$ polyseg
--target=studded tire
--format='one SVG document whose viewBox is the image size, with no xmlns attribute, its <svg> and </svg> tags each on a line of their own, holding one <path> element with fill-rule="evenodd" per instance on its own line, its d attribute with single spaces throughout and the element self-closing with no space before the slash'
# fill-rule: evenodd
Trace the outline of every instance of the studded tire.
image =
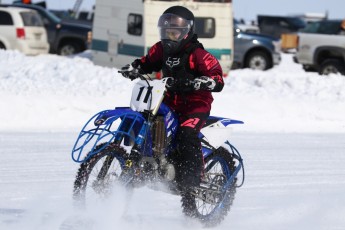
<svg viewBox="0 0 345 230">
<path fill-rule="evenodd" d="M 73 195 L 75 200 L 85 204 L 85 200 L 93 196 L 97 198 L 104 197 L 108 195 L 110 191 L 112 186 L 118 181 L 123 169 L 125 162 L 124 157 L 126 153 L 124 149 L 118 146 L 109 145 L 105 149 L 94 155 L 81 164 L 76 176 L 74 184 Z M 97 147 L 97 150 L 104 146 L 102 144 Z"/>
<path fill-rule="evenodd" d="M 181 200 L 183 212 L 186 216 L 199 219 L 204 226 L 208 227 L 212 227 L 218 224 L 222 221 L 229 211 L 234 199 L 236 191 L 236 177 L 233 182 L 227 190 L 228 191 L 223 192 L 216 203 L 211 205 L 202 200 L 191 193 L 181 193 Z M 235 170 L 235 163 L 233 158 L 229 152 L 224 148 L 220 147 L 219 149 L 207 157 L 205 159 L 205 173 L 204 177 L 206 178 L 210 175 L 211 179 L 213 174 L 220 173 L 224 175 L 227 180 L 222 182 L 219 184 L 220 186 L 224 185 L 226 181 L 231 177 Z"/>
</svg>

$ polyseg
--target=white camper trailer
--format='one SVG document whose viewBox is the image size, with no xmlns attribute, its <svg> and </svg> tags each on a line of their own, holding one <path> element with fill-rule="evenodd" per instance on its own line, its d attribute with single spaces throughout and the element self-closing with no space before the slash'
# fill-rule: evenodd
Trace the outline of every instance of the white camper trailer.
<svg viewBox="0 0 345 230">
<path fill-rule="evenodd" d="M 175 5 L 181 5 L 187 7 L 194 13 L 195 17 L 196 32 L 200 41 L 208 51 L 216 57 L 220 61 L 224 74 L 228 73 L 232 65 L 233 47 L 233 25 L 232 0 L 177 0 L 173 1 L 161 0 L 96 0 L 95 12 L 93 28 L 92 54 L 94 63 L 99 65 L 119 68 L 146 54 L 149 48 L 159 40 L 157 24 L 160 15 L 169 7 Z"/>
</svg>

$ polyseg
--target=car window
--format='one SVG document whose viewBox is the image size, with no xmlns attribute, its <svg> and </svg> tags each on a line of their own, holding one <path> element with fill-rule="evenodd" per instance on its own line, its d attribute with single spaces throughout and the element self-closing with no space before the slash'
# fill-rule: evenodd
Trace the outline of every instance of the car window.
<svg viewBox="0 0 345 230">
<path fill-rule="evenodd" d="M 301 32 L 310 33 L 317 33 L 317 30 L 318 32 L 320 26 L 320 22 L 312 22 L 308 24 L 306 24 L 308 25 L 304 28 L 300 30 Z"/>
<path fill-rule="evenodd" d="M 129 14 L 127 19 L 128 23 L 127 28 L 127 32 L 132 35 L 140 36 L 142 34 L 143 26 L 143 20 L 142 15 L 136 14 L 131 14 L 133 13 Z"/>
<path fill-rule="evenodd" d="M 15 24 L 13 22 L 13 20 L 11 16 L 8 12 L 2 11 L 0 11 L 0 25 L 11 25 Z"/>
<path fill-rule="evenodd" d="M 323 21 L 320 25 L 318 32 L 318 33 L 325 34 L 338 34 L 340 30 L 340 22 L 328 21 Z"/>
<path fill-rule="evenodd" d="M 195 20 L 195 27 L 196 33 L 197 33 L 199 38 L 213 38 L 215 35 L 215 20 L 214 18 L 202 17 L 196 17 Z"/>
<path fill-rule="evenodd" d="M 290 28 L 290 26 L 287 21 L 281 20 L 279 22 L 279 26 L 282 27 L 286 28 Z"/>
<path fill-rule="evenodd" d="M 24 26 L 34 26 L 38 27 L 43 26 L 43 23 L 40 17 L 37 13 L 33 12 L 21 12 L 20 14 L 23 20 L 24 24 Z"/>
<path fill-rule="evenodd" d="M 313 22 L 308 24 L 306 28 L 302 29 L 301 32 L 310 33 L 330 34 L 338 34 L 340 31 L 340 22 L 338 21 L 320 21 L 316 22 Z"/>
<path fill-rule="evenodd" d="M 307 25 L 305 21 L 302 19 L 297 17 L 293 17 L 291 18 L 287 18 L 288 23 L 294 27 L 298 29 L 303 28 Z"/>
</svg>

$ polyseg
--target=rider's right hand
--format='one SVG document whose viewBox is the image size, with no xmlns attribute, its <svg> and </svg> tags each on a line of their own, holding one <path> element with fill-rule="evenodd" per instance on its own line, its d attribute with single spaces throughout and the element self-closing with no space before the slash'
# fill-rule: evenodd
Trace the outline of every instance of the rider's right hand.
<svg viewBox="0 0 345 230">
<path fill-rule="evenodd" d="M 127 64 L 127 65 L 121 68 L 122 69 L 117 72 L 121 73 L 125 78 L 128 78 L 132 80 L 136 79 L 136 78 L 140 77 L 140 74 L 138 69 L 137 68 L 133 68 L 133 66 L 129 64 Z"/>
</svg>

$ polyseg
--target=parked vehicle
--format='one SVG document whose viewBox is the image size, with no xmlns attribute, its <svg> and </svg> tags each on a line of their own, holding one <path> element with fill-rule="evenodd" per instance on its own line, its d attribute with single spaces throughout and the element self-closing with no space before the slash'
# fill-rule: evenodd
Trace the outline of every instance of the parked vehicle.
<svg viewBox="0 0 345 230">
<path fill-rule="evenodd" d="M 301 32 L 298 33 L 298 46 L 297 51 L 294 57 L 294 61 L 301 64 L 306 71 L 316 71 L 322 75 L 327 75 L 331 73 L 339 73 L 345 75 L 345 20 L 327 20 L 313 23 Z"/>
<path fill-rule="evenodd" d="M 200 41 L 208 51 L 218 59 L 226 75 L 229 71 L 232 65 L 233 45 L 233 25 L 232 4 L 230 0 L 223 0 L 216 3 L 212 0 L 193 1 L 177 0 L 179 1 L 146 0 L 147 1 L 137 0 L 127 1 L 125 6 L 122 0 L 96 0 L 95 15 L 93 27 L 93 32 L 92 51 L 94 63 L 99 65 L 108 66 L 121 67 L 129 63 L 135 58 L 145 55 L 150 47 L 159 40 L 157 25 L 157 21 L 162 12 L 171 6 L 176 5 L 183 5 L 191 8 L 195 16 L 196 31 Z"/>
<path fill-rule="evenodd" d="M 234 27 L 234 59 L 232 69 L 241 68 L 248 68 L 260 70 L 266 70 L 271 68 L 275 65 L 279 64 L 281 60 L 280 47 L 280 40 L 269 36 L 255 33 L 246 33 L 241 30 L 236 24 Z"/>
<path fill-rule="evenodd" d="M 48 53 L 49 49 L 49 45 L 47 39 L 47 34 L 43 26 L 43 23 L 36 11 L 14 7 L 4 7 L 0 6 L 0 49 L 17 50 L 23 53 L 28 55 L 32 55 L 43 54 Z"/>
<path fill-rule="evenodd" d="M 57 17 L 48 10 L 40 6 L 31 4 L 17 4 L 6 6 L 13 6 L 35 10 L 36 10 L 41 17 L 48 34 L 48 41 L 50 45 L 50 53 L 56 53 L 60 55 L 69 55 L 78 53 L 83 51 L 89 48 L 91 40 L 92 27 L 89 25 L 67 22 L 69 23 L 63 21 Z"/>
<path fill-rule="evenodd" d="M 282 33 L 287 33 L 296 32 L 306 26 L 306 22 L 302 19 L 298 17 L 280 16 L 258 15 L 257 18 L 259 29 L 260 29 L 260 33 L 267 35 L 272 36 L 276 38 L 281 38 Z"/>
</svg>

